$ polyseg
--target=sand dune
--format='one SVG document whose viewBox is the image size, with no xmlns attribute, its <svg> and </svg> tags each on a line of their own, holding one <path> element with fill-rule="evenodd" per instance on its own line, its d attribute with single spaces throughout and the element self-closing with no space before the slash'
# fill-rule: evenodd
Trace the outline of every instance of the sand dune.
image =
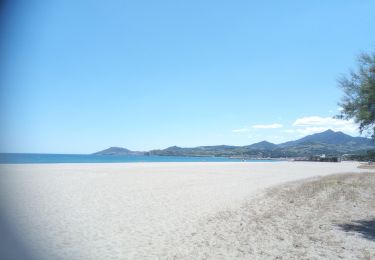
<svg viewBox="0 0 375 260">
<path fill-rule="evenodd" d="M 208 242 L 202 241 L 202 230 L 207 230 L 208 218 L 229 212 L 236 212 L 248 201 L 262 193 L 266 188 L 290 181 L 342 172 L 359 172 L 358 163 L 318 163 L 296 162 L 252 163 L 234 163 L 144 163 L 122 164 L 79 164 L 1 165 L 0 185 L 1 211 L 11 224 L 12 230 L 17 232 L 19 241 L 24 242 L 24 248 L 39 259 L 143 259 L 188 258 L 192 256 L 203 258 L 216 255 L 209 250 L 229 253 L 220 257 L 231 258 L 232 250 L 214 249 L 208 244 L 205 250 L 196 247 L 198 241 L 202 242 L 201 247 Z M 235 241 L 231 234 L 223 233 L 219 239 Z M 240 249 L 238 244 L 217 244 Z"/>
</svg>

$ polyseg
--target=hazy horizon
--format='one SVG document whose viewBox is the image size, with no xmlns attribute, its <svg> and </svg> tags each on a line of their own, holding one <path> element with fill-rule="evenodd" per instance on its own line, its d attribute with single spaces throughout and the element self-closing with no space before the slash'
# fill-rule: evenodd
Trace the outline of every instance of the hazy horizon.
<svg viewBox="0 0 375 260">
<path fill-rule="evenodd" d="M 130 147 L 114 145 L 104 147 L 95 151 L 91 151 L 86 153 L 62 153 L 58 151 L 50 152 L 17 152 L 1 151 L 0 153 L 6 154 L 7 153 L 22 153 L 29 154 L 27 153 L 34 154 L 75 154 L 79 155 L 81 154 L 83 155 L 90 154 L 105 150 L 109 148 L 125 148 L 131 151 L 147 152 L 149 151 L 156 150 L 160 150 L 175 146 L 183 148 L 190 148 L 206 146 L 219 146 L 223 145 L 228 146 L 238 146 L 238 147 L 250 145 L 262 142 L 267 142 L 279 145 L 283 143 L 297 140 L 304 137 L 308 136 L 310 135 L 308 135 L 297 138 L 293 138 L 284 142 L 277 143 L 275 142 L 271 142 L 267 140 L 263 140 L 252 143 L 243 144 L 237 145 L 228 144 L 220 143 L 222 144 L 205 145 L 203 144 L 195 146 L 184 146 L 174 145 L 166 147 L 156 147 L 151 149 L 145 150 L 139 150 L 133 149 Z M 360 137 L 369 138 L 369 137 L 362 134 L 363 135 L 353 135 L 347 134 L 353 137 Z M 340 131 L 335 131 L 338 132 L 342 132 Z M 330 130 L 332 129 L 327 129 Z"/>
</svg>

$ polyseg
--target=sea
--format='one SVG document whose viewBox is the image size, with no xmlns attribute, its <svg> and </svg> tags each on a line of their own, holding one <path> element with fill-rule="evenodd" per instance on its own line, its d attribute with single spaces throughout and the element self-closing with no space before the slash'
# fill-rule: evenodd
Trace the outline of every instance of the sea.
<svg viewBox="0 0 375 260">
<path fill-rule="evenodd" d="M 219 157 L 196 157 L 174 156 L 145 156 L 141 155 L 125 156 L 103 155 L 68 154 L 48 154 L 14 153 L 0 153 L 0 164 L 40 164 L 63 163 L 129 163 L 152 162 L 242 162 L 243 159 Z M 246 162 L 274 162 L 275 160 L 260 159 L 262 160 L 246 160 Z"/>
</svg>

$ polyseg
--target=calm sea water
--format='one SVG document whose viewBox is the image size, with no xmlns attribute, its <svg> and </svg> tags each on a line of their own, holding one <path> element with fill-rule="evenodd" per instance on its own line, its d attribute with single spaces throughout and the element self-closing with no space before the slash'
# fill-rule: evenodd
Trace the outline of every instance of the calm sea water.
<svg viewBox="0 0 375 260">
<path fill-rule="evenodd" d="M 67 154 L 33 154 L 11 153 L 0 153 L 0 164 L 24 164 L 29 163 L 33 164 L 40 163 L 118 163 L 153 162 L 240 162 L 240 159 L 236 159 L 220 157 L 190 157 L 168 156 L 122 156 L 100 155 L 89 155 Z M 261 161 L 264 162 L 266 161 L 271 162 L 274 160 L 248 160 L 247 161 L 257 162 Z"/>
</svg>

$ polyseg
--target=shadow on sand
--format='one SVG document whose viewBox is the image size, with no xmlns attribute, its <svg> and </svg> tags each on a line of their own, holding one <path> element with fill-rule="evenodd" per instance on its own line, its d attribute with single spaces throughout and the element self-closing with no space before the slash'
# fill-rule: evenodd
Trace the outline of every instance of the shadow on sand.
<svg viewBox="0 0 375 260">
<path fill-rule="evenodd" d="M 356 232 L 361 234 L 364 238 L 375 241 L 375 218 L 368 220 L 360 220 L 354 221 L 350 223 L 342 224 L 338 225 L 343 231 L 348 232 Z"/>
</svg>

